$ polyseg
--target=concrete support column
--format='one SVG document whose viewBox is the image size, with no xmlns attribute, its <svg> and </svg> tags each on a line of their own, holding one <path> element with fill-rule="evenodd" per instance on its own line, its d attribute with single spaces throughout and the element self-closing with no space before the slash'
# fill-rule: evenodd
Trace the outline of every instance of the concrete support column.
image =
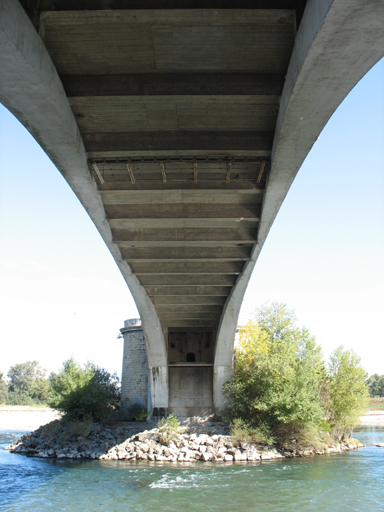
<svg viewBox="0 0 384 512">
<path fill-rule="evenodd" d="M 232 375 L 232 364 L 230 365 L 215 365 L 213 369 L 213 393 L 214 409 L 216 413 L 220 413 L 225 408 L 226 404 L 226 400 L 222 391 L 222 388 L 225 383 L 231 379 Z"/>
<path fill-rule="evenodd" d="M 149 391 L 150 401 L 149 408 L 154 416 L 163 416 L 167 414 L 168 408 L 169 393 L 168 376 L 168 366 L 149 366 Z"/>
</svg>

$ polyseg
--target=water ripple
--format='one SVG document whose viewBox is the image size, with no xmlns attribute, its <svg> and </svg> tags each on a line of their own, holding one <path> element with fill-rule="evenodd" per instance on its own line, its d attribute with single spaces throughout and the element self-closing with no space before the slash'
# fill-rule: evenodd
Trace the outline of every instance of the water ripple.
<svg viewBox="0 0 384 512">
<path fill-rule="evenodd" d="M 72 461 L 29 458 L 0 450 L 0 511 L 5 512 L 46 512 L 50 511 L 77 512 L 152 512 L 197 511 L 224 512 L 236 510 L 243 512 L 274 512 L 278 510 L 290 512 L 362 512 L 368 511 L 384 512 L 384 449 L 368 446 L 364 449 L 336 455 L 251 464 L 177 464 L 117 461 Z M 362 431 L 357 434 L 364 443 L 384 441 L 384 431 Z M 9 432 L 0 435 L 3 447 L 14 439 L 15 433 Z"/>
</svg>

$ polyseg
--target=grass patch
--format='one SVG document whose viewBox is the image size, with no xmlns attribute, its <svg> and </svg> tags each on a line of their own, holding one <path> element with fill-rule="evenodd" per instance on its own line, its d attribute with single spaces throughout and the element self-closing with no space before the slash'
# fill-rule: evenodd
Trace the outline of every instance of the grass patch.
<svg viewBox="0 0 384 512">
<path fill-rule="evenodd" d="M 160 440 L 161 444 L 167 445 L 171 441 L 177 438 L 177 434 L 181 433 L 183 429 L 181 429 L 177 417 L 172 414 L 171 413 L 168 417 L 160 419 L 157 425 L 159 429 L 160 433 Z"/>
<path fill-rule="evenodd" d="M 384 397 L 382 398 L 369 398 L 368 406 L 368 410 L 384 410 Z"/>
</svg>

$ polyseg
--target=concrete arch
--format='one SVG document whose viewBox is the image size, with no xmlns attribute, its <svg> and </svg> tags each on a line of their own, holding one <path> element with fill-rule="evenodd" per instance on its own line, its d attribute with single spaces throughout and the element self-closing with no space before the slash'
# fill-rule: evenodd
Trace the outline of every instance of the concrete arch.
<svg viewBox="0 0 384 512">
<path fill-rule="evenodd" d="M 63 175 L 87 211 L 108 247 L 136 301 L 146 339 L 151 380 L 151 407 L 168 407 L 168 372 L 167 349 L 164 336 L 168 327 L 179 328 L 208 327 L 217 335 L 213 374 L 213 403 L 216 409 L 223 408 L 222 384 L 231 376 L 234 338 L 241 303 L 258 256 L 279 209 L 301 165 L 329 118 L 351 89 L 384 53 L 384 35 L 381 28 L 384 11 L 383 0 L 308 0 L 302 19 L 300 1 L 272 2 L 271 9 L 259 9 L 252 3 L 232 4 L 233 10 L 201 8 L 200 4 L 191 9 L 168 8 L 168 13 L 160 9 L 103 11 L 103 2 L 88 3 L 79 1 L 79 13 L 68 13 L 66 1 L 36 3 L 46 5 L 39 22 L 42 37 L 59 26 L 64 49 L 68 25 L 92 22 L 94 39 L 81 46 L 91 61 L 95 54 L 96 36 L 106 28 L 98 25 L 106 17 L 111 40 L 116 22 L 125 25 L 119 33 L 130 34 L 128 27 L 137 29 L 137 44 L 149 48 L 154 61 L 138 56 L 132 69 L 121 68 L 122 55 L 115 55 L 113 74 L 109 70 L 112 52 L 106 49 L 104 67 L 92 61 L 87 75 L 81 76 L 86 59 L 71 64 L 65 72 L 48 36 L 43 42 L 18 0 L 0 0 L 0 100 L 31 133 Z M 149 166 L 164 156 L 170 157 L 170 167 L 182 157 L 195 159 L 190 181 L 167 180 L 165 166 L 157 170 L 158 182 L 133 180 L 119 188 L 97 186 L 88 166 L 87 156 L 95 165 L 107 155 L 129 166 L 131 157 L 146 158 Z M 159 24 L 163 20 L 176 27 L 182 44 L 184 31 L 193 23 L 190 52 L 170 54 L 161 34 L 155 42 L 146 27 Z M 273 57 L 265 46 L 265 56 L 253 52 L 256 29 L 265 23 L 277 37 Z M 100 118 L 93 127 L 75 119 L 66 91 L 80 108 L 94 108 L 92 102 L 101 101 Z M 211 107 L 220 117 L 222 108 L 232 128 L 226 132 L 212 125 L 210 117 L 200 114 Z M 119 119 L 121 133 L 106 129 L 102 113 L 113 107 L 113 124 L 121 109 L 121 96 L 127 104 Z M 250 156 L 255 167 L 238 180 L 230 178 L 232 160 L 237 158 L 245 167 Z M 209 48 L 212 67 L 207 66 L 203 36 L 194 41 L 193 35 L 202 25 L 217 44 Z M 217 26 L 233 26 L 231 48 L 226 48 L 228 60 L 222 60 L 222 35 Z M 198 180 L 199 164 L 212 156 L 210 184 Z M 149 97 L 156 108 L 150 124 L 140 121 Z M 158 122 L 172 107 L 175 116 L 159 130 Z M 222 157 L 227 158 L 226 177 L 212 179 L 220 173 Z M 178 123 L 178 100 L 184 113 L 184 130 Z M 247 26 L 247 47 L 236 35 Z M 271 155 L 271 169 L 266 185 L 264 169 Z M 240 101 L 240 113 L 234 113 L 233 101 Z M 199 108 L 195 111 L 189 104 L 194 97 Z M 140 112 L 138 119 L 131 114 L 138 104 Z M 248 221 L 248 229 L 239 229 L 242 220 Z M 143 277 L 139 274 L 156 274 L 156 279 Z M 131 52 L 128 38 L 122 47 Z M 277 104 L 279 108 L 275 132 L 271 132 L 277 115 Z M 192 63 L 190 69 L 183 69 L 188 59 Z M 295 38 L 296 24 L 301 21 Z M 192 117 L 195 128 L 189 126 Z"/>
<path fill-rule="evenodd" d="M 93 221 L 116 262 L 133 295 L 142 320 L 146 340 L 151 380 L 151 400 L 162 407 L 167 407 L 168 401 L 167 368 L 166 348 L 159 318 L 152 302 L 127 263 L 122 258 L 119 248 L 113 243 L 111 230 L 107 221 L 104 207 L 88 167 L 86 153 L 80 133 L 63 87 L 54 65 L 42 41 L 25 12 L 17 0 L 0 0 L 0 70 L 0 102 L 9 109 L 28 130 L 44 150 L 69 184 Z"/>
<path fill-rule="evenodd" d="M 258 257 L 271 227 L 283 201 L 299 169 L 317 138 L 336 109 L 357 83 L 384 54 L 384 34 L 381 27 L 384 16 L 384 4 L 379 0 L 364 2 L 357 0 L 308 0 L 296 38 L 281 99 L 272 152 L 271 167 L 266 194 L 264 198 L 257 242 L 253 248 L 251 256 L 225 304 L 218 330 L 214 371 L 214 401 L 216 409 L 221 409 L 225 403 L 222 386 L 231 376 L 235 332 L 242 301 Z"/>
</svg>

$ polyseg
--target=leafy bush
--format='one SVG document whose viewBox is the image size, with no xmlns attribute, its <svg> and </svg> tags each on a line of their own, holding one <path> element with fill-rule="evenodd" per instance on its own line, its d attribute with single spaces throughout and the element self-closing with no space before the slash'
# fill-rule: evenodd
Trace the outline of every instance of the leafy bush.
<svg viewBox="0 0 384 512">
<path fill-rule="evenodd" d="M 345 350 L 341 345 L 331 354 L 329 365 L 327 382 L 329 389 L 328 416 L 328 420 L 331 426 L 335 428 L 336 432 L 341 435 L 351 434 L 360 417 L 367 407 L 369 395 L 365 371 L 362 367 L 360 358 L 351 350 Z"/>
<path fill-rule="evenodd" d="M 365 373 L 357 355 L 340 347 L 332 354 L 328 368 L 323 361 L 320 348 L 307 329 L 297 327 L 294 314 L 282 304 L 274 303 L 270 306 L 265 306 L 259 310 L 257 316 L 242 329 L 236 353 L 233 379 L 224 385 L 223 390 L 228 399 L 228 406 L 226 414 L 239 438 L 250 438 L 252 429 L 258 429 L 261 434 L 272 435 L 279 444 L 321 449 L 326 444 L 331 431 L 339 435 L 350 433 L 364 410 L 368 393 Z"/>
<path fill-rule="evenodd" d="M 180 431 L 180 425 L 177 417 L 171 414 L 167 417 L 161 418 L 156 426 L 159 428 L 161 436 L 160 437 L 160 442 L 163 444 L 168 444 L 171 440 L 175 439 Z"/>
<path fill-rule="evenodd" d="M 325 372 L 320 349 L 316 344 L 314 339 L 305 328 L 300 329 L 295 325 L 295 316 L 282 305 L 274 303 L 271 307 L 265 307 L 260 311 L 256 321 L 248 323 L 241 333 L 235 361 L 235 367 L 232 380 L 224 385 L 224 393 L 230 399 L 226 415 L 231 420 L 241 418 L 252 428 L 261 428 L 272 433 L 283 424 L 305 425 L 310 424 L 317 425 L 323 420 L 324 412 L 320 403 L 320 384 Z"/>
<path fill-rule="evenodd" d="M 240 418 L 235 418 L 230 425 L 230 433 L 232 437 L 234 437 L 235 444 L 245 443 L 262 444 L 266 444 L 270 445 L 274 444 L 275 440 L 270 431 L 269 428 L 264 425 L 260 425 L 259 427 L 253 427 L 251 426 Z"/>
<path fill-rule="evenodd" d="M 23 392 L 8 391 L 8 396 L 7 403 L 8 405 L 21 406 L 32 406 L 36 405 L 36 403 L 27 393 Z"/>
<path fill-rule="evenodd" d="M 124 411 L 124 412 L 121 416 L 121 420 L 125 421 L 134 422 L 132 421 L 138 422 L 145 421 L 151 412 L 152 411 L 147 411 L 143 407 L 136 403 L 131 405 Z"/>
<path fill-rule="evenodd" d="M 57 374 L 53 372 L 50 376 L 50 381 L 53 391 L 53 396 L 50 403 L 51 407 L 63 412 L 67 420 L 77 420 L 82 421 L 88 418 L 95 420 L 100 420 L 109 416 L 120 409 L 120 395 L 119 380 L 116 375 L 109 374 L 106 370 L 89 363 L 83 368 L 72 358 L 63 363 L 63 369 Z"/>
</svg>

